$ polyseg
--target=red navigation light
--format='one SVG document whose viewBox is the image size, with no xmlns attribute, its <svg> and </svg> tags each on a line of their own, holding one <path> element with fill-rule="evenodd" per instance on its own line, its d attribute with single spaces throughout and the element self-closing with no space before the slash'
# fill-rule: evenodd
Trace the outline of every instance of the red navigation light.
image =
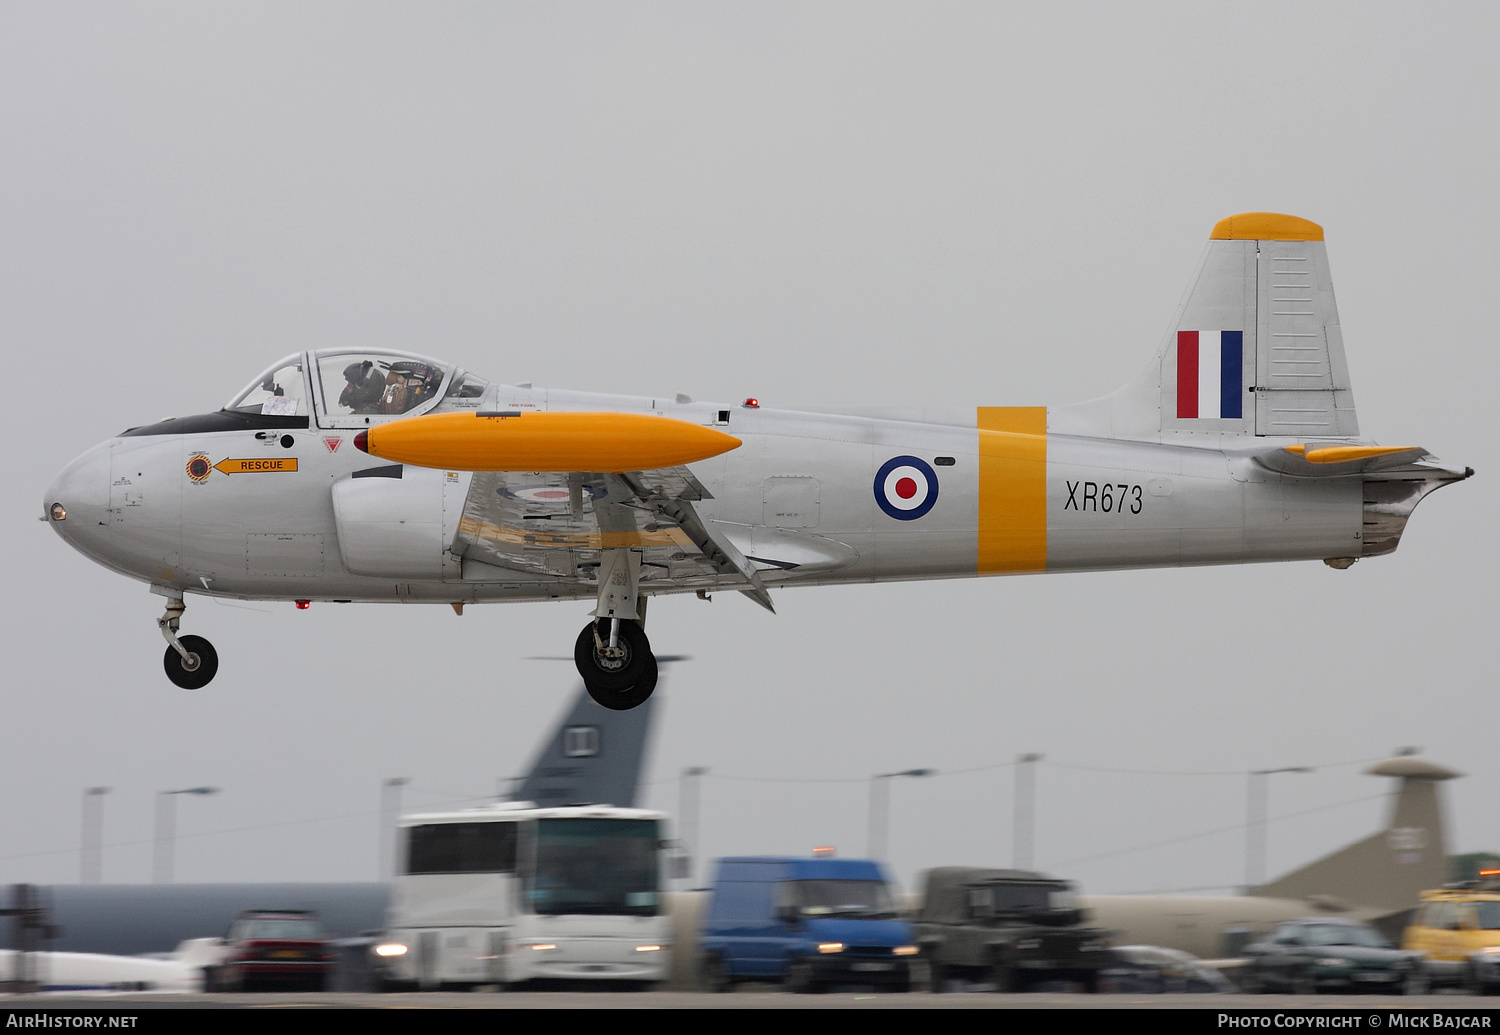
<svg viewBox="0 0 1500 1035">
<path fill-rule="evenodd" d="M 744 408 L 759 408 L 759 402 L 757 398 L 752 397 L 750 398 L 746 398 L 743 404 Z"/>
<path fill-rule="evenodd" d="M 368 452 L 367 445 L 367 431 L 361 430 L 354 437 L 353 441 L 356 448 L 361 451 Z"/>
<path fill-rule="evenodd" d="M 300 610 L 306 610 L 310 608 L 311 601 L 307 599 L 300 599 L 295 601 L 295 607 Z"/>
</svg>

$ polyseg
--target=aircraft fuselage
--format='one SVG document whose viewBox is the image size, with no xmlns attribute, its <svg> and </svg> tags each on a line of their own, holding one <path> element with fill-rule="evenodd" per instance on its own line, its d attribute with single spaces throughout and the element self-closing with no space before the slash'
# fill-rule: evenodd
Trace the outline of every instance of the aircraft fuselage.
<svg viewBox="0 0 1500 1035">
<path fill-rule="evenodd" d="M 1043 408 L 984 408 L 971 427 L 518 388 L 505 403 L 524 409 L 631 410 L 721 426 L 744 444 L 722 455 L 687 466 L 711 495 L 696 507 L 756 563 L 768 585 L 853 583 L 1022 573 L 1354 557 L 1362 554 L 1363 484 L 1358 478 L 1310 479 L 1277 474 L 1225 449 L 1047 433 Z M 348 428 L 321 428 L 310 426 L 168 433 L 173 422 L 141 427 L 95 447 L 63 471 L 46 501 L 64 500 L 69 516 L 55 527 L 78 549 L 118 572 L 167 588 L 244 598 L 439 602 L 593 597 L 598 590 L 586 561 L 598 551 L 575 541 L 548 543 L 546 506 L 514 532 L 554 555 L 545 571 L 513 571 L 453 554 L 451 533 L 431 553 L 431 578 L 398 578 L 353 574 L 342 564 L 331 487 L 356 472 L 388 465 L 354 448 Z M 472 473 L 408 469 L 408 477 L 426 478 L 448 526 L 456 529 Z M 642 593 L 741 588 L 734 577 L 675 581 L 646 572 Z M 878 481 L 880 469 L 904 457 L 917 461 L 905 485 Z M 937 497 L 913 519 L 901 491 Z"/>
</svg>

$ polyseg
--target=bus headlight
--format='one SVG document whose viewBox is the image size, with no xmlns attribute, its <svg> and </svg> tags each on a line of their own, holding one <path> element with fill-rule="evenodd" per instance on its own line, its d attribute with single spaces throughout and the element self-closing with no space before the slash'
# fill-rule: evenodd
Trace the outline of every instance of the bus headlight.
<svg viewBox="0 0 1500 1035">
<path fill-rule="evenodd" d="M 650 944 L 646 945 L 638 945 L 635 950 L 638 952 L 653 952 L 660 951 L 665 947 L 655 944 Z"/>
<path fill-rule="evenodd" d="M 892 951 L 894 956 L 912 956 L 919 954 L 919 948 L 914 945 L 903 945 L 895 947 Z"/>
<path fill-rule="evenodd" d="M 377 956 L 389 958 L 403 955 L 408 951 L 408 947 L 403 944 L 397 943 L 384 943 L 375 946 L 374 951 Z"/>
<path fill-rule="evenodd" d="M 841 942 L 826 942 L 817 944 L 818 952 L 822 954 L 833 954 L 842 953 L 846 946 Z"/>
</svg>

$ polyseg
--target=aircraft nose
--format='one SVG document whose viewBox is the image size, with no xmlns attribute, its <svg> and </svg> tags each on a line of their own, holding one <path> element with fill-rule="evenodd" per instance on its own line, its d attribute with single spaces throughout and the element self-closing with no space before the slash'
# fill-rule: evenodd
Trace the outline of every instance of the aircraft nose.
<svg viewBox="0 0 1500 1035">
<path fill-rule="evenodd" d="M 110 458 L 108 442 L 90 450 L 66 466 L 52 482 L 43 501 L 44 516 L 59 534 L 71 541 L 80 530 L 96 528 L 107 523 L 110 486 Z"/>
</svg>

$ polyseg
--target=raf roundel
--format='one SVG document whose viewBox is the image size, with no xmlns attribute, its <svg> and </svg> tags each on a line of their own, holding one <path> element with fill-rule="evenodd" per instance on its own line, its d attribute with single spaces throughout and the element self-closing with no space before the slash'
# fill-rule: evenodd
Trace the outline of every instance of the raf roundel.
<svg viewBox="0 0 1500 1035">
<path fill-rule="evenodd" d="M 547 484 L 526 486 L 516 488 L 502 487 L 497 490 L 497 494 L 523 503 L 544 505 L 565 506 L 570 505 L 571 495 L 568 486 Z M 590 502 L 605 495 L 603 487 L 585 483 L 582 487 L 582 499 Z"/>
<path fill-rule="evenodd" d="M 918 457 L 906 455 L 892 458 L 882 465 L 876 475 L 873 488 L 876 501 L 885 514 L 898 520 L 908 521 L 920 518 L 932 509 L 938 498 L 938 479 L 932 467 Z"/>
</svg>

